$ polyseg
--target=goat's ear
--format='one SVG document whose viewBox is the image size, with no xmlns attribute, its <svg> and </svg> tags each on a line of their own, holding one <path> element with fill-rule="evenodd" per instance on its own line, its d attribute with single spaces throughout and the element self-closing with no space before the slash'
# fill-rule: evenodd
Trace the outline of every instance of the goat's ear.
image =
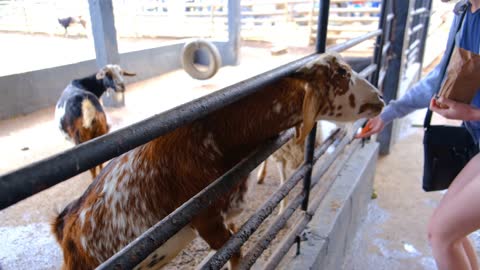
<svg viewBox="0 0 480 270">
<path fill-rule="evenodd" d="M 321 106 L 320 101 L 320 91 L 311 87 L 308 83 L 305 86 L 305 94 L 303 102 L 303 124 L 301 129 L 299 133 L 296 137 L 297 144 L 304 141 L 306 137 L 316 123 L 316 118 Z"/>
<path fill-rule="evenodd" d="M 122 75 L 127 76 L 136 76 L 136 73 L 131 72 L 123 70 L 122 71 Z"/>
</svg>

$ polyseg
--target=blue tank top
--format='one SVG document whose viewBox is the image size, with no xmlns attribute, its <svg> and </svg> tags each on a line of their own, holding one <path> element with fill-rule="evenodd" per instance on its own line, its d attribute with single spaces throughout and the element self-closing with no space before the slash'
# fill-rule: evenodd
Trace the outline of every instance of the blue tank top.
<svg viewBox="0 0 480 270">
<path fill-rule="evenodd" d="M 480 49 L 480 8 L 473 13 L 471 12 L 470 5 L 466 12 L 463 25 L 462 33 L 462 37 L 459 42 L 459 47 L 478 54 Z M 472 134 L 478 143 L 480 140 L 480 121 L 466 121 L 465 125 Z M 471 104 L 476 108 L 480 108 L 480 91 L 477 92 Z"/>
</svg>

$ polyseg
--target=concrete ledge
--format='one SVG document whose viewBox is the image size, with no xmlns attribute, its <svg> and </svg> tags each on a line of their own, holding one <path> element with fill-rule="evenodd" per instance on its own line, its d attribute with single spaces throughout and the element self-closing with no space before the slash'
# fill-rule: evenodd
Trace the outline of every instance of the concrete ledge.
<svg viewBox="0 0 480 270">
<path fill-rule="evenodd" d="M 336 270 L 340 269 L 343 264 L 347 249 L 351 244 L 355 236 L 357 229 L 365 217 L 368 203 L 371 199 L 373 184 L 373 179 L 376 167 L 379 145 L 380 144 L 372 142 L 357 150 L 347 162 L 337 178 L 323 201 L 320 205 L 304 233 L 303 241 L 301 245 L 301 254 L 290 259 L 284 258 L 281 269 L 315 269 Z M 294 245 L 291 249 L 297 248 Z M 288 254 L 292 254 L 292 250 Z"/>
</svg>

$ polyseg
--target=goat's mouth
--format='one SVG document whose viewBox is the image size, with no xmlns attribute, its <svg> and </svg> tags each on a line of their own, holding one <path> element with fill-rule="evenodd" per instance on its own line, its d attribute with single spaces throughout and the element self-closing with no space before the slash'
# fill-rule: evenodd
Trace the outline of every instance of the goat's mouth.
<svg viewBox="0 0 480 270">
<path fill-rule="evenodd" d="M 379 114 L 382 110 L 384 106 L 384 103 L 382 102 L 378 102 L 380 103 L 368 103 L 361 105 L 359 109 L 358 114 L 367 113 L 372 116 L 375 116 Z"/>
</svg>

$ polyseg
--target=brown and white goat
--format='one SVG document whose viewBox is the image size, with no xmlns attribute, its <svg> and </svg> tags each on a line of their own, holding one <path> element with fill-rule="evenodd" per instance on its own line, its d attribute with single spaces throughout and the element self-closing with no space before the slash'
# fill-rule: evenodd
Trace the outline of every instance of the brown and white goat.
<svg viewBox="0 0 480 270">
<path fill-rule="evenodd" d="M 84 78 L 72 80 L 63 91 L 56 105 L 55 112 L 55 120 L 58 124 L 60 130 L 68 140 L 72 140 L 76 145 L 107 133 L 109 130 L 105 113 L 99 99 L 104 92 L 110 89 L 116 92 L 124 92 L 125 86 L 123 76 L 134 76 L 135 74 L 124 71 L 117 65 L 107 65 L 93 75 Z M 95 178 L 97 173 L 97 167 L 101 170 L 102 165 L 100 165 L 90 170 L 92 177 Z"/>
<path fill-rule="evenodd" d="M 338 55 L 325 54 L 290 76 L 282 78 L 251 95 L 130 151 L 109 162 L 81 197 L 71 203 L 57 216 L 52 225 L 52 230 L 63 251 L 64 257 L 64 269 L 92 269 L 107 259 L 223 174 L 268 139 L 291 127 L 303 124 L 300 139 L 305 136 L 318 119 L 344 116 L 345 120 L 352 120 L 363 117 L 372 117 L 379 114 L 384 104 L 375 88 L 352 71 Z M 158 269 L 167 263 L 198 235 L 208 243 L 211 249 L 219 249 L 233 233 L 227 228 L 228 219 L 241 212 L 247 185 L 246 180 L 227 193 L 211 206 L 197 215 L 191 222 L 137 266 L 137 269 Z M 230 266 L 235 268 L 242 256 L 239 251 L 230 260 Z"/>
</svg>

